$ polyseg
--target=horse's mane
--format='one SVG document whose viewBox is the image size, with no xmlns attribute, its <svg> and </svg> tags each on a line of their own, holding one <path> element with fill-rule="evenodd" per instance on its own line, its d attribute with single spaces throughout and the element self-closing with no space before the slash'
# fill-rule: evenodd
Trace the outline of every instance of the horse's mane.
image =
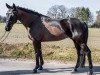
<svg viewBox="0 0 100 75">
<path fill-rule="evenodd" d="M 49 16 L 44 15 L 39 13 L 34 10 L 34 11 L 27 8 L 25 8 L 17 6 L 17 8 L 28 13 L 37 15 L 47 17 Z"/>
</svg>

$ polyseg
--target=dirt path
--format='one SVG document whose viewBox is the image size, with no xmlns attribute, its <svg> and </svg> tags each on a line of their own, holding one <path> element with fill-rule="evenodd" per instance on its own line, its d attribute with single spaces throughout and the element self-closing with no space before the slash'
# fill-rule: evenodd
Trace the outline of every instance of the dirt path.
<svg viewBox="0 0 100 75">
<path fill-rule="evenodd" d="M 32 70 L 35 64 L 34 61 L 28 60 L 22 60 L 8 59 L 0 59 L 0 75 L 33 75 Z M 47 61 L 44 66 L 44 70 L 43 71 L 39 71 L 38 70 L 38 75 L 87 75 L 88 69 L 88 67 L 87 67 L 83 69 L 79 68 L 79 72 L 75 73 L 72 72 L 73 66 L 75 65 L 71 64 L 68 64 L 70 63 L 66 64 L 55 62 L 51 62 L 47 63 Z M 94 71 L 95 75 L 100 75 L 100 65 L 98 66 L 94 66 Z M 36 75 L 37 75 L 37 74 L 33 74 Z"/>
</svg>

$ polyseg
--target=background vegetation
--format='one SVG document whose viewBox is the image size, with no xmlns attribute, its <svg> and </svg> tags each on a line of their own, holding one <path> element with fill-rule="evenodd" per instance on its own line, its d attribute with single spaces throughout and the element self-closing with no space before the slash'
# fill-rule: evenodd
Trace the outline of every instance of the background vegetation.
<svg viewBox="0 0 100 75">
<path fill-rule="evenodd" d="M 13 58 L 23 58 L 34 59 L 34 49 L 30 40 L 28 39 L 26 30 L 22 24 L 15 24 L 10 34 L 6 40 L 2 43 L 0 45 L 0 57 Z M 59 41 L 49 42 L 44 42 L 42 43 L 42 47 L 43 55 L 44 59 L 49 60 L 58 60 L 63 62 L 72 61 L 76 61 L 77 56 L 76 54 L 76 50 L 72 41 L 72 39 L 71 41 L 68 37 L 67 39 Z M 93 63 L 94 62 L 100 63 L 100 29 L 96 28 L 89 28 L 89 36 L 88 45 L 90 48 L 92 52 Z M 2 36 L 4 32 L 4 28 L 5 24 L 3 22 L 1 25 L 0 23 L 0 28 L 1 34 L 0 32 L 0 37 Z"/>
<path fill-rule="evenodd" d="M 97 11 L 96 21 L 95 19 L 94 21 L 94 17 L 92 13 L 89 9 L 90 8 L 80 7 L 73 8 L 67 9 L 65 6 L 61 5 L 56 5 L 52 6 L 47 12 L 47 15 L 54 19 L 59 19 L 68 18 L 72 17 L 80 19 L 80 20 L 85 22 L 87 23 L 89 27 L 93 27 L 91 28 L 89 28 L 89 36 L 88 45 L 90 48 L 92 52 L 92 57 L 94 62 L 100 63 L 100 28 L 99 30 L 100 26 L 100 11 Z M 0 43 L 0 57 L 15 58 L 27 58 L 34 59 L 34 49 L 32 45 L 30 40 L 28 39 L 26 30 L 25 29 L 22 25 L 23 24 L 17 24 L 16 26 L 15 24 L 10 34 L 6 40 L 2 43 Z M 59 60 L 64 62 L 69 61 L 75 61 L 77 57 L 76 55 L 76 51 L 74 46 L 72 40 L 70 40 L 69 38 L 64 40 L 53 42 L 48 42 L 44 43 L 44 42 L 42 43 L 43 57 L 46 59 L 55 60 Z M 3 35 L 4 31 L 5 24 L 6 20 L 6 17 L 0 16 L 0 38 Z M 20 23 L 19 20 L 18 23 Z"/>
<path fill-rule="evenodd" d="M 95 28 L 93 27 L 98 28 L 100 28 L 100 10 L 97 10 L 97 16 L 94 16 L 90 10 L 89 8 L 81 7 L 76 7 L 68 9 L 68 8 L 63 5 L 55 5 L 51 7 L 50 7 L 48 11 L 47 10 L 47 15 L 52 18 L 54 19 L 58 19 L 71 18 L 71 17 L 74 18 L 78 18 L 78 19 L 87 23 L 89 27 Z M 1 24 L 2 22 L 6 22 L 6 17 L 2 16 L 0 16 L 0 20 Z M 18 23 L 20 23 L 19 20 Z"/>
</svg>

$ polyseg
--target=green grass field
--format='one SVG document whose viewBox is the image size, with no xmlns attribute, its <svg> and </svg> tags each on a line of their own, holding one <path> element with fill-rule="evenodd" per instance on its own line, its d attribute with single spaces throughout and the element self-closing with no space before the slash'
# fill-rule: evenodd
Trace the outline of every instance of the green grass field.
<svg viewBox="0 0 100 75">
<path fill-rule="evenodd" d="M 3 43 L 4 44 L 0 44 L 0 57 L 7 57 L 22 58 L 34 58 L 34 50 L 32 46 L 31 42 L 28 38 L 27 36 L 27 32 L 23 25 L 19 24 L 15 24 L 11 31 L 10 35 L 8 37 Z M 43 42 L 42 44 L 43 56 L 45 59 L 56 60 L 65 61 L 63 62 L 68 61 L 75 61 L 76 59 L 76 51 L 73 43 L 72 40 L 71 41 L 68 37 L 67 39 L 59 41 L 53 42 Z M 100 63 L 100 29 L 96 28 L 89 28 L 89 34 L 88 45 L 90 48 L 92 52 L 92 57 L 94 62 L 96 62 Z M 4 28 L 5 24 L 3 23 L 1 23 L 0 26 L 0 37 L 2 36 L 4 32 Z"/>
</svg>

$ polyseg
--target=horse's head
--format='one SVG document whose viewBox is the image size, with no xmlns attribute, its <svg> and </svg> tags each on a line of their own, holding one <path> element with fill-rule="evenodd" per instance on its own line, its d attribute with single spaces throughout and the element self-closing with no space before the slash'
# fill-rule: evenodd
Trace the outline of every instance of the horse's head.
<svg viewBox="0 0 100 75">
<path fill-rule="evenodd" d="M 15 23 L 17 22 L 17 14 L 18 12 L 14 3 L 13 6 L 11 6 L 6 3 L 6 8 L 7 6 L 8 10 L 6 14 L 6 24 L 5 29 L 6 31 L 10 31 Z"/>
</svg>

